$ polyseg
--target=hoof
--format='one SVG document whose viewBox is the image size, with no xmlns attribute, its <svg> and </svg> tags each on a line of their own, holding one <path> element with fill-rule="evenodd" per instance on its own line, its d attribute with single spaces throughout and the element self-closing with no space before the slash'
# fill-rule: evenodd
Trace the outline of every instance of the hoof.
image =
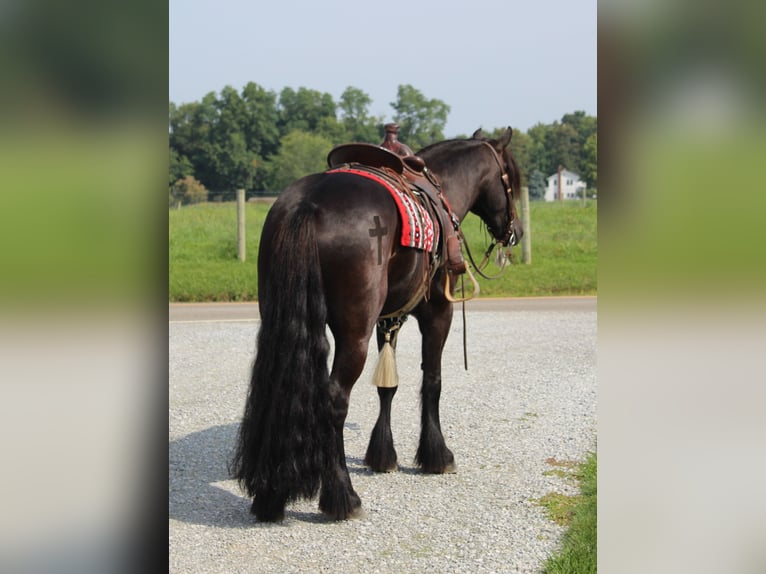
<svg viewBox="0 0 766 574">
<path fill-rule="evenodd" d="M 372 471 L 378 473 L 384 473 L 395 472 L 399 470 L 398 461 L 395 451 L 390 452 L 385 456 L 373 456 L 369 449 L 363 461 L 363 464 Z"/>
<path fill-rule="evenodd" d="M 456 462 L 455 464 L 454 461 L 448 464 L 447 464 L 443 472 L 445 474 L 456 474 L 457 472 L 457 467 Z"/>
<path fill-rule="evenodd" d="M 457 473 L 457 466 L 452 456 L 450 460 L 436 464 L 424 464 L 420 461 L 416 459 L 415 463 L 419 467 L 421 472 L 425 474 L 453 474 Z"/>
<path fill-rule="evenodd" d="M 340 515 L 323 510 L 320 507 L 320 510 L 325 517 L 330 520 L 338 522 L 346 520 L 350 520 L 363 519 L 367 517 L 367 512 L 361 507 L 363 506 L 359 506 L 344 514 L 346 515 Z"/>
<path fill-rule="evenodd" d="M 284 520 L 285 516 L 285 508 L 284 504 L 275 504 L 268 501 L 265 503 L 257 497 L 253 501 L 250 511 L 256 518 L 258 522 L 280 522 Z"/>
<path fill-rule="evenodd" d="M 442 445 L 437 447 L 429 446 L 428 442 L 421 441 L 421 445 L 418 450 L 415 456 L 415 463 L 424 474 L 451 474 L 457 471 L 454 455 L 451 451 Z"/>
<path fill-rule="evenodd" d="M 319 510 L 326 516 L 333 520 L 339 521 L 354 518 L 357 513 L 361 510 L 361 501 L 359 497 L 353 489 L 347 490 L 341 486 L 338 490 L 334 490 L 327 488 L 321 492 L 319 502 Z"/>
<path fill-rule="evenodd" d="M 393 462 L 395 463 L 380 468 L 376 468 L 369 464 L 365 463 L 368 469 L 373 472 L 378 473 L 391 473 L 399 471 L 399 466 L 397 462 Z"/>
</svg>

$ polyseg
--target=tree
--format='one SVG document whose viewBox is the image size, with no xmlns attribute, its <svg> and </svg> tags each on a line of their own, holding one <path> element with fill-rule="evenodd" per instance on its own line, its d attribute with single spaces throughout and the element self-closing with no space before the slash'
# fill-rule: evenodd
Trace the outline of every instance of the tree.
<svg viewBox="0 0 766 574">
<path fill-rule="evenodd" d="M 576 134 L 576 140 L 577 156 L 572 165 L 571 169 L 581 175 L 584 179 L 588 180 L 586 173 L 589 168 L 587 164 L 589 160 L 586 150 L 586 142 L 597 130 L 597 118 L 588 115 L 583 111 L 577 111 L 562 116 L 561 123 L 571 126 L 574 130 Z M 591 185 L 590 180 L 587 184 Z"/>
<path fill-rule="evenodd" d="M 546 184 L 546 179 L 544 174 L 540 170 L 536 169 L 530 173 L 528 181 L 528 187 L 530 200 L 539 200 L 544 199 Z"/>
<path fill-rule="evenodd" d="M 278 126 L 279 116 L 276 93 L 268 91 L 251 81 L 244 86 L 241 96 L 243 104 L 241 124 L 245 139 L 247 149 L 261 158 L 266 158 L 278 152 L 280 136 Z"/>
<path fill-rule="evenodd" d="M 196 178 L 208 186 L 215 176 L 216 167 L 212 156 L 213 146 L 211 140 L 211 131 L 217 120 L 216 96 L 214 92 L 210 92 L 203 97 L 202 101 L 184 104 L 177 106 L 171 102 L 169 117 L 169 135 L 170 147 L 175 150 L 179 157 L 185 156 L 191 164 Z"/>
<path fill-rule="evenodd" d="M 215 142 L 211 149 L 211 158 L 216 171 L 210 180 L 212 188 L 218 190 L 247 189 L 252 187 L 257 165 L 257 157 L 246 149 L 244 133 L 233 131 L 224 135 L 225 138 Z"/>
<path fill-rule="evenodd" d="M 206 201 L 208 193 L 204 186 L 192 176 L 187 176 L 175 182 L 171 188 L 171 204 L 192 204 Z"/>
<path fill-rule="evenodd" d="M 544 173 L 550 174 L 557 171 L 559 164 L 570 170 L 575 172 L 580 173 L 580 150 L 578 140 L 578 135 L 574 128 L 569 124 L 554 122 L 546 133 L 545 144 L 548 154 L 548 161 Z"/>
<path fill-rule="evenodd" d="M 188 176 L 193 176 L 194 174 L 193 166 L 187 157 L 179 154 L 173 147 L 170 148 L 169 173 L 169 185 L 171 185 L 178 180 Z"/>
<path fill-rule="evenodd" d="M 437 141 L 444 139 L 443 131 L 446 124 L 450 108 L 446 103 L 437 99 L 428 99 L 419 91 L 410 85 L 398 85 L 397 100 L 390 104 L 395 111 L 393 119 L 400 125 L 398 136 L 400 141 L 406 144 L 415 151 Z"/>
<path fill-rule="evenodd" d="M 546 145 L 546 137 L 549 127 L 542 123 L 538 123 L 527 130 L 527 145 L 528 163 L 525 167 L 529 175 L 536 170 L 541 172 L 546 176 L 550 175 L 548 166 L 552 163 L 549 159 L 549 154 Z"/>
<path fill-rule="evenodd" d="M 598 183 L 597 141 L 597 132 L 593 132 L 587 139 L 584 146 L 584 154 L 585 160 L 582 174 L 588 186 L 592 190 L 596 190 Z"/>
<path fill-rule="evenodd" d="M 193 168 L 191 172 L 209 189 L 228 190 L 240 188 L 263 187 L 265 178 L 264 159 L 277 151 L 279 146 L 278 113 L 275 93 L 267 91 L 251 81 L 243 89 L 240 95 L 232 86 L 225 86 L 217 97 L 212 91 L 199 102 L 177 106 L 170 102 L 170 146 L 179 158 L 186 158 Z"/>
<path fill-rule="evenodd" d="M 578 142 L 583 145 L 589 136 L 596 132 L 597 126 L 597 121 L 595 117 L 587 115 L 584 111 L 575 111 L 575 112 L 563 115 L 561 119 L 561 123 L 570 125 L 574 128 L 578 135 Z"/>
<path fill-rule="evenodd" d="M 527 130 L 528 140 L 527 144 L 528 158 L 527 173 L 531 174 L 534 170 L 540 170 L 546 177 L 556 172 L 560 165 L 579 174 L 587 181 L 588 161 L 588 156 L 585 150 L 585 143 L 590 136 L 596 133 L 597 127 L 597 119 L 580 111 L 563 115 L 561 122 L 556 121 L 551 124 L 538 123 Z"/>
<path fill-rule="evenodd" d="M 521 185 L 528 185 L 530 173 L 528 169 L 529 161 L 529 138 L 527 134 L 517 129 L 513 129 L 512 138 L 509 147 L 512 154 L 520 168 L 521 172 Z"/>
<path fill-rule="evenodd" d="M 320 119 L 317 130 L 311 133 L 313 133 L 326 139 L 334 145 L 350 142 L 350 139 L 344 125 L 333 117 L 325 117 Z"/>
<path fill-rule="evenodd" d="M 368 108 L 372 101 L 370 97 L 360 89 L 348 86 L 341 96 L 339 106 L 341 113 L 341 121 L 345 130 L 345 141 L 351 141 L 373 143 L 379 143 L 380 137 L 378 126 L 383 124 L 384 119 L 369 116 Z"/>
<path fill-rule="evenodd" d="M 323 118 L 331 118 L 336 121 L 336 105 L 330 94 L 308 89 L 304 87 L 300 87 L 297 92 L 287 86 L 280 92 L 279 101 L 279 132 L 283 137 L 294 130 L 298 130 L 309 133 L 317 132 Z"/>
<path fill-rule="evenodd" d="M 215 171 L 207 174 L 208 187 L 218 190 L 246 189 L 252 186 L 257 162 L 255 153 L 248 149 L 245 128 L 247 116 L 245 103 L 237 91 L 230 86 L 226 86 L 215 101 L 216 115 L 210 131 L 209 159 Z"/>
<path fill-rule="evenodd" d="M 269 185 L 270 189 L 280 191 L 299 178 L 309 174 L 323 171 L 327 168 L 326 159 L 327 155 L 332 148 L 332 142 L 322 136 L 305 132 L 298 130 L 294 130 L 282 138 L 280 152 L 268 161 Z"/>
<path fill-rule="evenodd" d="M 214 92 L 207 93 L 201 101 L 179 105 L 169 102 L 169 129 L 170 151 L 169 184 L 191 175 L 208 189 L 229 190 L 239 188 L 280 189 L 303 174 L 324 170 L 326 154 L 333 145 L 353 141 L 379 143 L 383 137 L 384 118 L 369 115 L 371 98 L 359 88 L 347 86 L 336 105 L 331 95 L 302 87 L 297 90 L 285 88 L 277 95 L 250 81 L 239 94 L 232 86 L 225 86 L 218 95 Z M 597 118 L 575 110 L 550 124 L 538 123 L 524 132 L 514 130 L 510 150 L 521 168 L 522 185 L 527 185 L 534 198 L 540 187 L 539 174 L 531 181 L 536 170 L 544 178 L 555 173 L 559 165 L 576 172 L 594 189 L 597 184 Z M 441 100 L 427 98 L 411 85 L 398 85 L 396 101 L 390 104 L 394 110 L 393 120 L 400 124 L 399 139 L 415 151 L 442 139 L 450 107 Z M 507 127 L 502 125 L 487 136 L 496 138 Z"/>
</svg>

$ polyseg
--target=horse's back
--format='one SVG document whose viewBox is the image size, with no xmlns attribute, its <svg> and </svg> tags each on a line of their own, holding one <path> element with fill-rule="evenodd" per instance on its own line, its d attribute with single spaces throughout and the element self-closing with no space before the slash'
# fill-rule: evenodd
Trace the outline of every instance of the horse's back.
<svg viewBox="0 0 766 574">
<path fill-rule="evenodd" d="M 353 174 L 337 173 L 319 173 L 306 176 L 296 181 L 282 192 L 273 205 L 264 224 L 264 232 L 271 233 L 281 226 L 288 225 L 297 210 L 311 211 L 320 247 L 328 250 L 335 248 L 347 257 L 363 258 L 364 253 L 377 256 L 378 236 L 383 246 L 390 252 L 396 231 L 400 226 L 395 203 L 387 190 L 377 183 Z"/>
<path fill-rule="evenodd" d="M 279 195 L 268 214 L 267 223 L 278 224 L 300 207 L 312 209 L 317 215 L 319 224 L 336 219 L 348 219 L 351 215 L 355 221 L 361 224 L 364 219 L 374 220 L 374 216 L 364 217 L 367 212 L 374 212 L 380 216 L 396 216 L 395 204 L 387 191 L 377 183 L 353 174 L 341 173 L 318 173 L 306 176 L 294 182 Z"/>
</svg>

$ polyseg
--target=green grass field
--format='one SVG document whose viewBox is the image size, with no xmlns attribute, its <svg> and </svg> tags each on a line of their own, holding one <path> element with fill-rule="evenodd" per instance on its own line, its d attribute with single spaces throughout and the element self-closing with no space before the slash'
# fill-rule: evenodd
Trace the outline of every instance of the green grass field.
<svg viewBox="0 0 766 574">
<path fill-rule="evenodd" d="M 206 203 L 169 210 L 169 300 L 177 302 L 206 301 L 257 301 L 257 277 L 256 262 L 261 228 L 270 205 L 266 203 L 248 203 L 246 209 L 246 263 L 237 260 L 236 203 Z M 578 201 L 560 203 L 531 202 L 530 219 L 532 244 L 532 264 L 521 264 L 521 245 L 512 249 L 512 263 L 497 280 L 479 279 L 482 297 L 566 295 L 594 295 L 597 291 L 597 202 L 589 202 L 584 206 Z M 474 256 L 480 262 L 488 244 L 488 236 L 479 219 L 470 213 L 461 226 Z M 494 274 L 498 270 L 491 265 L 486 274 Z"/>
<path fill-rule="evenodd" d="M 580 464 L 574 473 L 574 478 L 579 482 L 581 494 L 573 497 L 563 497 L 571 504 L 559 504 L 555 507 L 547 506 L 552 519 L 567 526 L 561 549 L 545 563 L 544 574 L 595 574 L 597 569 L 597 456 L 594 452 L 589 454 L 586 460 Z M 566 512 L 559 512 L 558 517 L 554 512 L 563 508 Z"/>
</svg>

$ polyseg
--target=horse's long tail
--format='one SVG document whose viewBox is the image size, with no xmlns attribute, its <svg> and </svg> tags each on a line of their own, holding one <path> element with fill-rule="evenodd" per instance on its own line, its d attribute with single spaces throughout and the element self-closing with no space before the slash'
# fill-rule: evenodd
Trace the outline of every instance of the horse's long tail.
<svg viewBox="0 0 766 574">
<path fill-rule="evenodd" d="M 315 497 L 319 488 L 323 470 L 338 456 L 336 433 L 333 426 L 328 366 L 329 344 L 326 332 L 327 311 L 312 209 L 304 205 L 280 223 L 261 256 L 268 256 L 268 274 L 260 283 L 261 326 L 257 338 L 256 356 L 236 450 L 231 467 L 232 474 L 251 497 L 275 497 L 275 505 L 283 507 L 285 501 Z M 253 512 L 259 514 L 254 503 Z"/>
</svg>

